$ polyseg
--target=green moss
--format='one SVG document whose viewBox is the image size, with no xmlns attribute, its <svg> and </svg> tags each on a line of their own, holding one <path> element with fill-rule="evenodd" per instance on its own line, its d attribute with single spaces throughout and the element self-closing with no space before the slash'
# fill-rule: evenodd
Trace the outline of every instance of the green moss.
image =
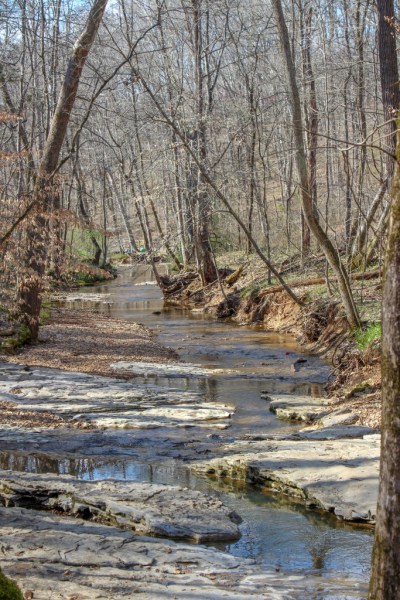
<svg viewBox="0 0 400 600">
<path fill-rule="evenodd" d="M 8 578 L 0 571 L 0 600 L 24 600 L 23 594 L 18 587 L 17 584 Z"/>
<path fill-rule="evenodd" d="M 267 286 L 260 284 L 262 283 L 255 283 L 248 286 L 247 286 L 240 291 L 240 297 L 243 299 L 249 298 L 254 299 L 262 289 L 266 287 Z"/>
<path fill-rule="evenodd" d="M 61 282 L 69 287 L 74 286 L 82 286 L 91 285 L 109 280 L 116 276 L 116 269 L 111 264 L 107 264 L 104 268 L 95 267 L 87 263 L 80 263 L 64 270 L 59 280 Z"/>
</svg>

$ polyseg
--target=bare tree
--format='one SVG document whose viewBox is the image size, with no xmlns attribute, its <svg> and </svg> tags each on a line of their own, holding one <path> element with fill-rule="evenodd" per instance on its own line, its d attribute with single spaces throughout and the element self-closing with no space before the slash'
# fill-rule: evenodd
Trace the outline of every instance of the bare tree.
<svg viewBox="0 0 400 600">
<path fill-rule="evenodd" d="M 385 269 L 385 280 L 382 313 L 382 425 L 380 481 L 371 578 L 369 593 L 369 600 L 390 600 L 398 597 L 400 586 L 400 554 L 399 550 L 400 528 L 400 490 L 399 476 L 400 454 L 400 437 L 398 424 L 400 396 L 400 229 L 400 170 L 398 161 L 393 183 L 392 194 L 393 203 L 391 214 Z"/>
<path fill-rule="evenodd" d="M 349 325 L 354 328 L 360 325 L 360 321 L 355 303 L 352 294 L 348 277 L 337 251 L 320 225 L 315 215 L 309 184 L 310 180 L 308 173 L 303 130 L 304 129 L 300 98 L 297 85 L 295 68 L 291 51 L 289 37 L 281 2 L 280 0 L 272 0 L 275 15 L 283 54 L 288 76 L 288 87 L 292 111 L 293 127 L 295 140 L 296 160 L 297 168 L 300 181 L 300 190 L 304 214 L 306 221 L 317 241 L 321 246 L 332 269 L 337 277 L 339 288 Z"/>
<path fill-rule="evenodd" d="M 28 329 L 31 341 L 37 340 L 39 325 L 39 317 L 41 305 L 41 295 L 43 288 L 43 278 L 46 260 L 46 253 L 49 229 L 49 215 L 53 209 L 55 196 L 57 195 L 57 184 L 55 178 L 60 153 L 75 100 L 82 71 L 102 19 L 107 0 L 95 0 L 87 19 L 86 24 L 81 34 L 75 43 L 60 92 L 56 108 L 50 124 L 50 128 L 36 177 L 36 182 L 33 194 L 37 212 L 29 227 L 26 237 L 26 249 L 23 256 L 24 272 L 18 291 L 18 316 Z"/>
</svg>

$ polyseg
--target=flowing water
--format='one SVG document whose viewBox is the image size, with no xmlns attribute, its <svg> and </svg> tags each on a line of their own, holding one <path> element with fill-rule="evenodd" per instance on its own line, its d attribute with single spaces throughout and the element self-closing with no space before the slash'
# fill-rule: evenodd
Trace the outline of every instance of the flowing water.
<svg viewBox="0 0 400 600">
<path fill-rule="evenodd" d="M 121 275 L 111 283 L 81 290 L 89 299 L 77 301 L 74 305 L 104 312 L 113 317 L 139 322 L 153 329 L 162 343 L 176 350 L 184 360 L 202 366 L 235 369 L 235 375 L 218 375 L 206 379 L 153 377 L 136 377 L 135 381 L 203 392 L 207 400 L 236 405 L 231 428 L 220 434 L 228 436 L 286 433 L 297 426 L 277 420 L 269 409 L 260 392 L 293 393 L 321 396 L 330 368 L 316 357 L 304 354 L 292 337 L 267 332 L 260 326 L 244 326 L 208 319 L 202 314 L 164 305 L 161 293 L 149 268 L 141 267 L 134 270 L 125 268 Z M 372 541 L 372 529 L 347 525 L 330 516 L 307 510 L 300 504 L 274 494 L 261 492 L 244 485 L 233 485 L 196 476 L 172 461 L 155 464 L 119 459 L 100 461 L 96 459 L 58 459 L 36 456 L 20 456 L 3 453 L 0 457 L 0 467 L 39 472 L 69 473 L 85 479 L 103 479 L 112 478 L 180 485 L 219 495 L 225 504 L 231 506 L 243 519 L 241 540 L 226 546 L 227 551 L 237 555 L 255 558 L 266 565 L 293 570 L 311 569 L 322 576 L 333 572 L 340 576 L 368 579 Z M 298 372 L 293 372 L 292 365 L 301 356 L 305 361 Z M 100 294 L 103 301 L 91 300 L 93 293 Z"/>
</svg>

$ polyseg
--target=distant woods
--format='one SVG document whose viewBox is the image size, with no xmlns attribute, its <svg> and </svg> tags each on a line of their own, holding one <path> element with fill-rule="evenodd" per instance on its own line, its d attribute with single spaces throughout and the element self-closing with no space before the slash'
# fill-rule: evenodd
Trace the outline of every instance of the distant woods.
<svg viewBox="0 0 400 600">
<path fill-rule="evenodd" d="M 222 252 L 239 251 L 259 253 L 266 266 L 266 273 L 280 280 L 279 263 L 295 254 L 306 268 L 309 255 L 322 251 L 338 286 L 350 325 L 359 323 L 348 274 L 381 262 L 387 232 L 395 142 L 395 112 L 399 104 L 396 44 L 397 24 L 392 1 L 349 0 L 248 0 L 151 0 L 147 2 L 116 0 L 103 13 L 106 2 L 72 4 L 59 0 L 6 1 L 0 20 L 0 161 L 0 256 L 3 263 L 1 287 L 3 305 L 18 296 L 19 316 L 35 339 L 41 298 L 48 276 L 59 277 L 77 261 L 104 266 L 112 254 L 162 255 L 178 268 L 196 265 L 205 286 L 217 277 L 216 257 Z M 77 58 L 78 39 L 85 42 Z"/>
</svg>

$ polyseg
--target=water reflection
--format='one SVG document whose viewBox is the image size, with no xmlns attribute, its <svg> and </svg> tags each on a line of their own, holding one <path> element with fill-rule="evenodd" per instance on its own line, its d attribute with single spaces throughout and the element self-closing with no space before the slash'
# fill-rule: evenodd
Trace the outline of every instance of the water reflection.
<svg viewBox="0 0 400 600">
<path fill-rule="evenodd" d="M 96 462 L 89 458 L 74 458 L 58 457 L 53 455 L 41 454 L 28 454 L 22 453 L 0 452 L 0 468 L 6 470 L 43 474 L 48 473 L 70 475 L 79 478 L 83 478 L 94 479 L 96 467 Z"/>
<path fill-rule="evenodd" d="M 329 373 L 328 367 L 316 357 L 306 355 L 305 367 L 294 373 L 291 368 L 297 357 L 304 356 L 293 337 L 268 333 L 261 326 L 241 327 L 209 320 L 203 315 L 172 307 L 165 307 L 158 287 L 144 284 L 155 280 L 150 267 L 143 267 L 135 271 L 127 270 L 113 283 L 88 289 L 89 293 L 110 293 L 109 303 L 77 301 L 76 307 L 90 307 L 114 317 L 140 322 L 156 331 L 161 342 L 177 350 L 184 360 L 208 367 L 220 367 L 239 370 L 242 378 L 213 377 L 202 379 L 150 377 L 136 377 L 135 381 L 202 393 L 206 401 L 234 404 L 237 408 L 228 435 L 250 431 L 254 433 L 289 432 L 295 425 L 278 421 L 269 411 L 269 405 L 260 393 L 295 393 L 319 397 Z M 314 569 L 321 573 L 332 571 L 359 576 L 369 571 L 372 536 L 370 530 L 350 528 L 328 516 L 306 510 L 303 505 L 270 493 L 263 493 L 240 484 L 233 485 L 219 480 L 203 479 L 170 461 L 155 464 L 119 459 L 49 457 L 43 454 L 27 455 L 15 453 L 0 453 L 0 468 L 26 472 L 69 474 L 85 480 L 118 479 L 179 485 L 219 495 L 224 503 L 240 514 L 243 519 L 241 539 L 227 547 L 232 554 L 253 558 L 269 566 L 279 566 L 285 569 Z"/>
<path fill-rule="evenodd" d="M 177 465 L 172 460 L 158 464 L 148 464 L 130 460 L 107 460 L 99 458 L 70 458 L 49 456 L 44 454 L 29 455 L 3 452 L 0 456 L 0 468 L 26 472 L 66 474 L 85 480 L 113 479 L 178 485 L 219 496 L 223 502 L 242 516 L 241 539 L 231 544 L 218 546 L 235 555 L 254 559 L 270 567 L 278 566 L 285 570 L 314 569 L 322 573 L 337 571 L 350 576 L 358 576 L 369 571 L 372 538 L 372 531 L 366 528 L 355 528 L 328 515 L 306 509 L 302 503 L 270 492 L 256 490 L 241 482 L 227 482 L 196 476 L 188 469 Z"/>
</svg>

